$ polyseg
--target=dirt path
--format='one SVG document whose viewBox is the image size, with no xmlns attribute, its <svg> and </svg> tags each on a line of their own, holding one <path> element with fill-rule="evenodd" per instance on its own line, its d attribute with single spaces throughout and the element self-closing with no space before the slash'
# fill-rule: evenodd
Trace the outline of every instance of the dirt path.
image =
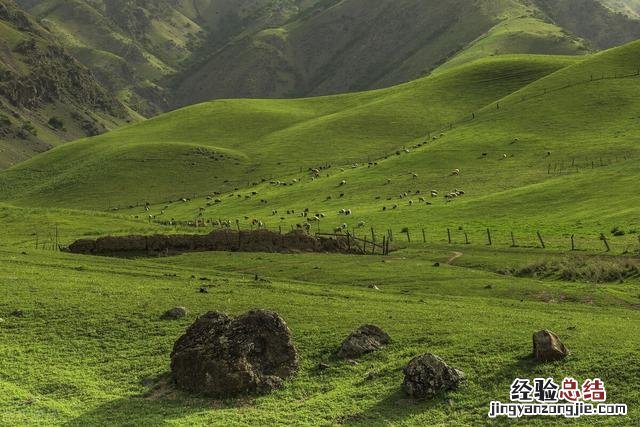
<svg viewBox="0 0 640 427">
<path fill-rule="evenodd" d="M 464 255 L 462 252 L 453 252 L 451 256 L 448 258 L 447 263 L 449 265 L 453 264 L 454 261 L 458 259 Z"/>
</svg>

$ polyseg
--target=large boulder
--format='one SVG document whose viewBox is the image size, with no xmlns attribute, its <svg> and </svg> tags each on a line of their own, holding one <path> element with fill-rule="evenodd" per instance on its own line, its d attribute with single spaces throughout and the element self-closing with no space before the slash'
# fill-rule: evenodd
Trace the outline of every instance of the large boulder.
<svg viewBox="0 0 640 427">
<path fill-rule="evenodd" d="M 379 349 L 384 345 L 388 344 L 391 340 L 389 335 L 380 328 L 374 325 L 363 325 L 349 335 L 343 342 L 338 350 L 337 355 L 340 358 L 351 359 L 356 358 Z"/>
<path fill-rule="evenodd" d="M 198 319 L 175 344 L 171 356 L 171 368 L 173 379 L 179 388 L 189 392 L 209 397 L 220 398 L 251 394 L 264 394 L 281 387 L 284 380 L 294 375 L 298 368 L 298 354 L 291 341 L 290 331 L 282 318 L 274 312 L 262 310 L 253 310 L 234 319 L 221 312 L 210 312 Z"/>
<path fill-rule="evenodd" d="M 540 362 L 550 362 L 564 359 L 568 355 L 569 351 L 561 341 L 557 335 L 550 331 L 545 330 L 534 333 L 533 338 L 533 355 L 536 360 Z"/>
<path fill-rule="evenodd" d="M 413 358 L 404 369 L 405 378 L 402 387 L 405 393 L 410 397 L 417 399 L 431 399 L 441 393 L 451 390 L 456 390 L 464 380 L 464 373 L 454 368 L 447 365 L 442 359 L 435 355 L 431 354 L 426 354 Z"/>
</svg>

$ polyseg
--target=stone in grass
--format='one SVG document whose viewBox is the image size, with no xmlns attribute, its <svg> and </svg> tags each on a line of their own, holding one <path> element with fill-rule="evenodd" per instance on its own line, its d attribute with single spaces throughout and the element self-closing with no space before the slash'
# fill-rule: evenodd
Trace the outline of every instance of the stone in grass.
<svg viewBox="0 0 640 427">
<path fill-rule="evenodd" d="M 210 312 L 196 320 L 177 341 L 171 354 L 171 368 L 173 380 L 180 389 L 199 395 L 216 398 L 226 398 L 244 395 L 265 394 L 282 387 L 284 380 L 293 376 L 297 372 L 299 361 L 297 352 L 291 341 L 291 334 L 284 320 L 276 313 L 264 310 L 253 310 L 234 319 L 221 312 Z"/>
<path fill-rule="evenodd" d="M 374 325 L 363 325 L 353 332 L 343 341 L 337 353 L 337 357 L 347 359 L 353 359 L 374 351 L 391 342 L 389 335 L 380 328 Z"/>
<path fill-rule="evenodd" d="M 188 313 L 187 309 L 183 307 L 176 307 L 169 310 L 162 314 L 161 319 L 164 320 L 176 320 L 185 317 Z"/>
<path fill-rule="evenodd" d="M 533 356 L 537 362 L 550 362 L 564 359 L 569 354 L 568 350 L 556 334 L 548 330 L 542 330 L 533 334 Z"/>
<path fill-rule="evenodd" d="M 416 399 L 432 399 L 438 395 L 447 391 L 456 390 L 465 379 L 464 373 L 446 364 L 442 359 L 435 355 L 431 354 L 426 354 L 413 358 L 404 369 L 405 376 L 403 381 L 402 388 L 409 397 Z"/>
</svg>

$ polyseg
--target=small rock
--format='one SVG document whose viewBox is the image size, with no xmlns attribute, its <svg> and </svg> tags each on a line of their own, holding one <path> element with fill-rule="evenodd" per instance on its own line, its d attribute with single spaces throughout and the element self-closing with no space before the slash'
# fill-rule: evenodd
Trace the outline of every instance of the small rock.
<svg viewBox="0 0 640 427">
<path fill-rule="evenodd" d="M 376 290 L 380 290 L 375 284 L 371 284 L 367 287 L 370 289 Z"/>
<path fill-rule="evenodd" d="M 561 360 L 565 358 L 568 354 L 568 350 L 560 340 L 558 336 L 552 332 L 547 330 L 543 330 L 533 334 L 533 355 L 536 360 L 540 362 L 547 362 Z"/>
<path fill-rule="evenodd" d="M 200 287 L 199 289 L 199 293 L 208 293 L 208 289 L 205 287 Z"/>
<path fill-rule="evenodd" d="M 162 314 L 161 319 L 164 320 L 176 320 L 185 317 L 188 313 L 187 309 L 183 307 L 176 307 L 169 310 Z"/>
<path fill-rule="evenodd" d="M 483 288 L 486 289 L 493 289 L 493 287 L 490 283 L 489 285 L 487 285 Z"/>
<path fill-rule="evenodd" d="M 391 340 L 388 334 L 378 327 L 374 325 L 363 325 L 349 335 L 344 341 L 338 351 L 337 356 L 340 358 L 356 358 L 368 353 L 379 349 L 384 345 L 388 344 Z"/>
<path fill-rule="evenodd" d="M 442 359 L 435 355 L 431 354 L 426 354 L 413 358 L 404 369 L 405 378 L 402 387 L 405 393 L 409 396 L 415 399 L 431 399 L 441 393 L 451 390 L 456 390 L 464 380 L 464 373 L 454 368 L 447 365 Z"/>
</svg>

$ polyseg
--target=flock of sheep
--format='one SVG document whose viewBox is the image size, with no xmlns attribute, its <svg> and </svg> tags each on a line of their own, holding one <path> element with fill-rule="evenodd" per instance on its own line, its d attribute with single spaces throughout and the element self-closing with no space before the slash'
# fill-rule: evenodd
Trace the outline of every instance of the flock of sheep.
<svg viewBox="0 0 640 427">
<path fill-rule="evenodd" d="M 268 183 L 273 186 L 292 186 L 303 182 L 308 178 L 312 181 L 320 179 L 325 175 L 328 179 L 331 175 L 327 171 L 333 167 L 330 163 L 322 166 L 309 168 L 307 177 L 301 176 L 287 180 L 271 180 L 263 179 L 262 183 Z M 419 190 L 407 191 L 399 194 L 398 199 L 406 202 L 410 207 L 417 204 L 432 205 L 434 200 L 442 196 L 440 190 L 432 189 L 423 193 Z M 302 222 L 295 225 L 300 229 L 310 230 L 312 223 L 320 223 L 327 215 L 321 212 L 311 215 L 309 209 L 305 209 L 298 213 L 292 209 L 286 210 L 286 216 L 280 216 L 280 221 L 286 221 L 288 217 L 294 217 L 305 218 Z M 206 206 L 198 208 L 198 218 L 203 218 L 207 208 L 223 203 L 222 196 L 219 191 L 207 196 Z M 443 194 L 444 202 L 449 203 L 467 194 L 463 189 L 456 188 Z M 195 220 L 196 226 L 201 222 L 222 228 L 231 228 L 231 221 L 225 220 Z M 247 194 L 239 194 L 237 188 L 235 193 L 231 193 L 228 197 L 248 200 L 258 196 L 258 191 L 252 191 Z M 341 199 L 345 197 L 345 189 L 349 187 L 346 179 L 342 179 L 335 186 L 341 190 L 337 196 Z M 252 227 L 264 228 L 265 224 L 262 219 L 245 217 L 250 222 Z M 354 211 L 350 208 L 343 208 L 337 211 L 337 216 L 352 217 Z M 352 163 L 350 168 L 358 168 L 362 166 L 370 168 L 378 166 L 378 162 L 371 161 L 362 165 L 358 163 Z M 386 205 L 381 206 L 381 211 L 396 210 L 400 208 L 400 200 L 390 206 Z M 458 167 L 450 171 L 450 177 L 459 177 L 462 173 Z M 345 222 L 333 229 L 337 233 L 343 231 L 349 227 Z M 409 148 L 404 147 L 394 153 L 400 155 L 412 152 Z M 419 178 L 418 173 L 412 171 L 407 173 L 414 181 Z M 410 149 L 417 149 L 431 141 L 427 141 L 413 145 Z M 271 212 L 271 217 L 277 217 L 280 213 L 274 208 Z M 329 195 L 323 200 L 326 202 L 330 201 L 337 195 Z M 359 221 L 356 227 L 361 228 L 366 225 L 365 221 Z M 385 180 L 385 185 L 389 185 L 393 182 L 390 177 Z M 165 210 L 170 206 L 166 206 L 160 211 L 160 215 L 164 215 Z M 269 203 L 265 198 L 259 201 L 265 205 Z M 184 198 L 180 202 L 186 203 L 191 200 Z M 433 136 L 429 140 L 437 140 L 439 136 Z M 482 158 L 486 158 L 489 153 L 482 153 Z M 381 160 L 389 158 L 392 154 L 382 157 Z M 387 201 L 393 201 L 394 197 L 387 197 Z M 148 212 L 151 208 L 147 205 L 144 209 Z M 149 214 L 150 221 L 156 216 Z M 381 196 L 376 196 L 375 200 L 380 200 Z M 508 158 L 506 153 L 501 158 Z M 346 171 L 343 166 L 339 171 Z M 254 183 L 255 187 L 260 183 Z M 445 134 L 440 134 L 441 138 Z"/>
</svg>

